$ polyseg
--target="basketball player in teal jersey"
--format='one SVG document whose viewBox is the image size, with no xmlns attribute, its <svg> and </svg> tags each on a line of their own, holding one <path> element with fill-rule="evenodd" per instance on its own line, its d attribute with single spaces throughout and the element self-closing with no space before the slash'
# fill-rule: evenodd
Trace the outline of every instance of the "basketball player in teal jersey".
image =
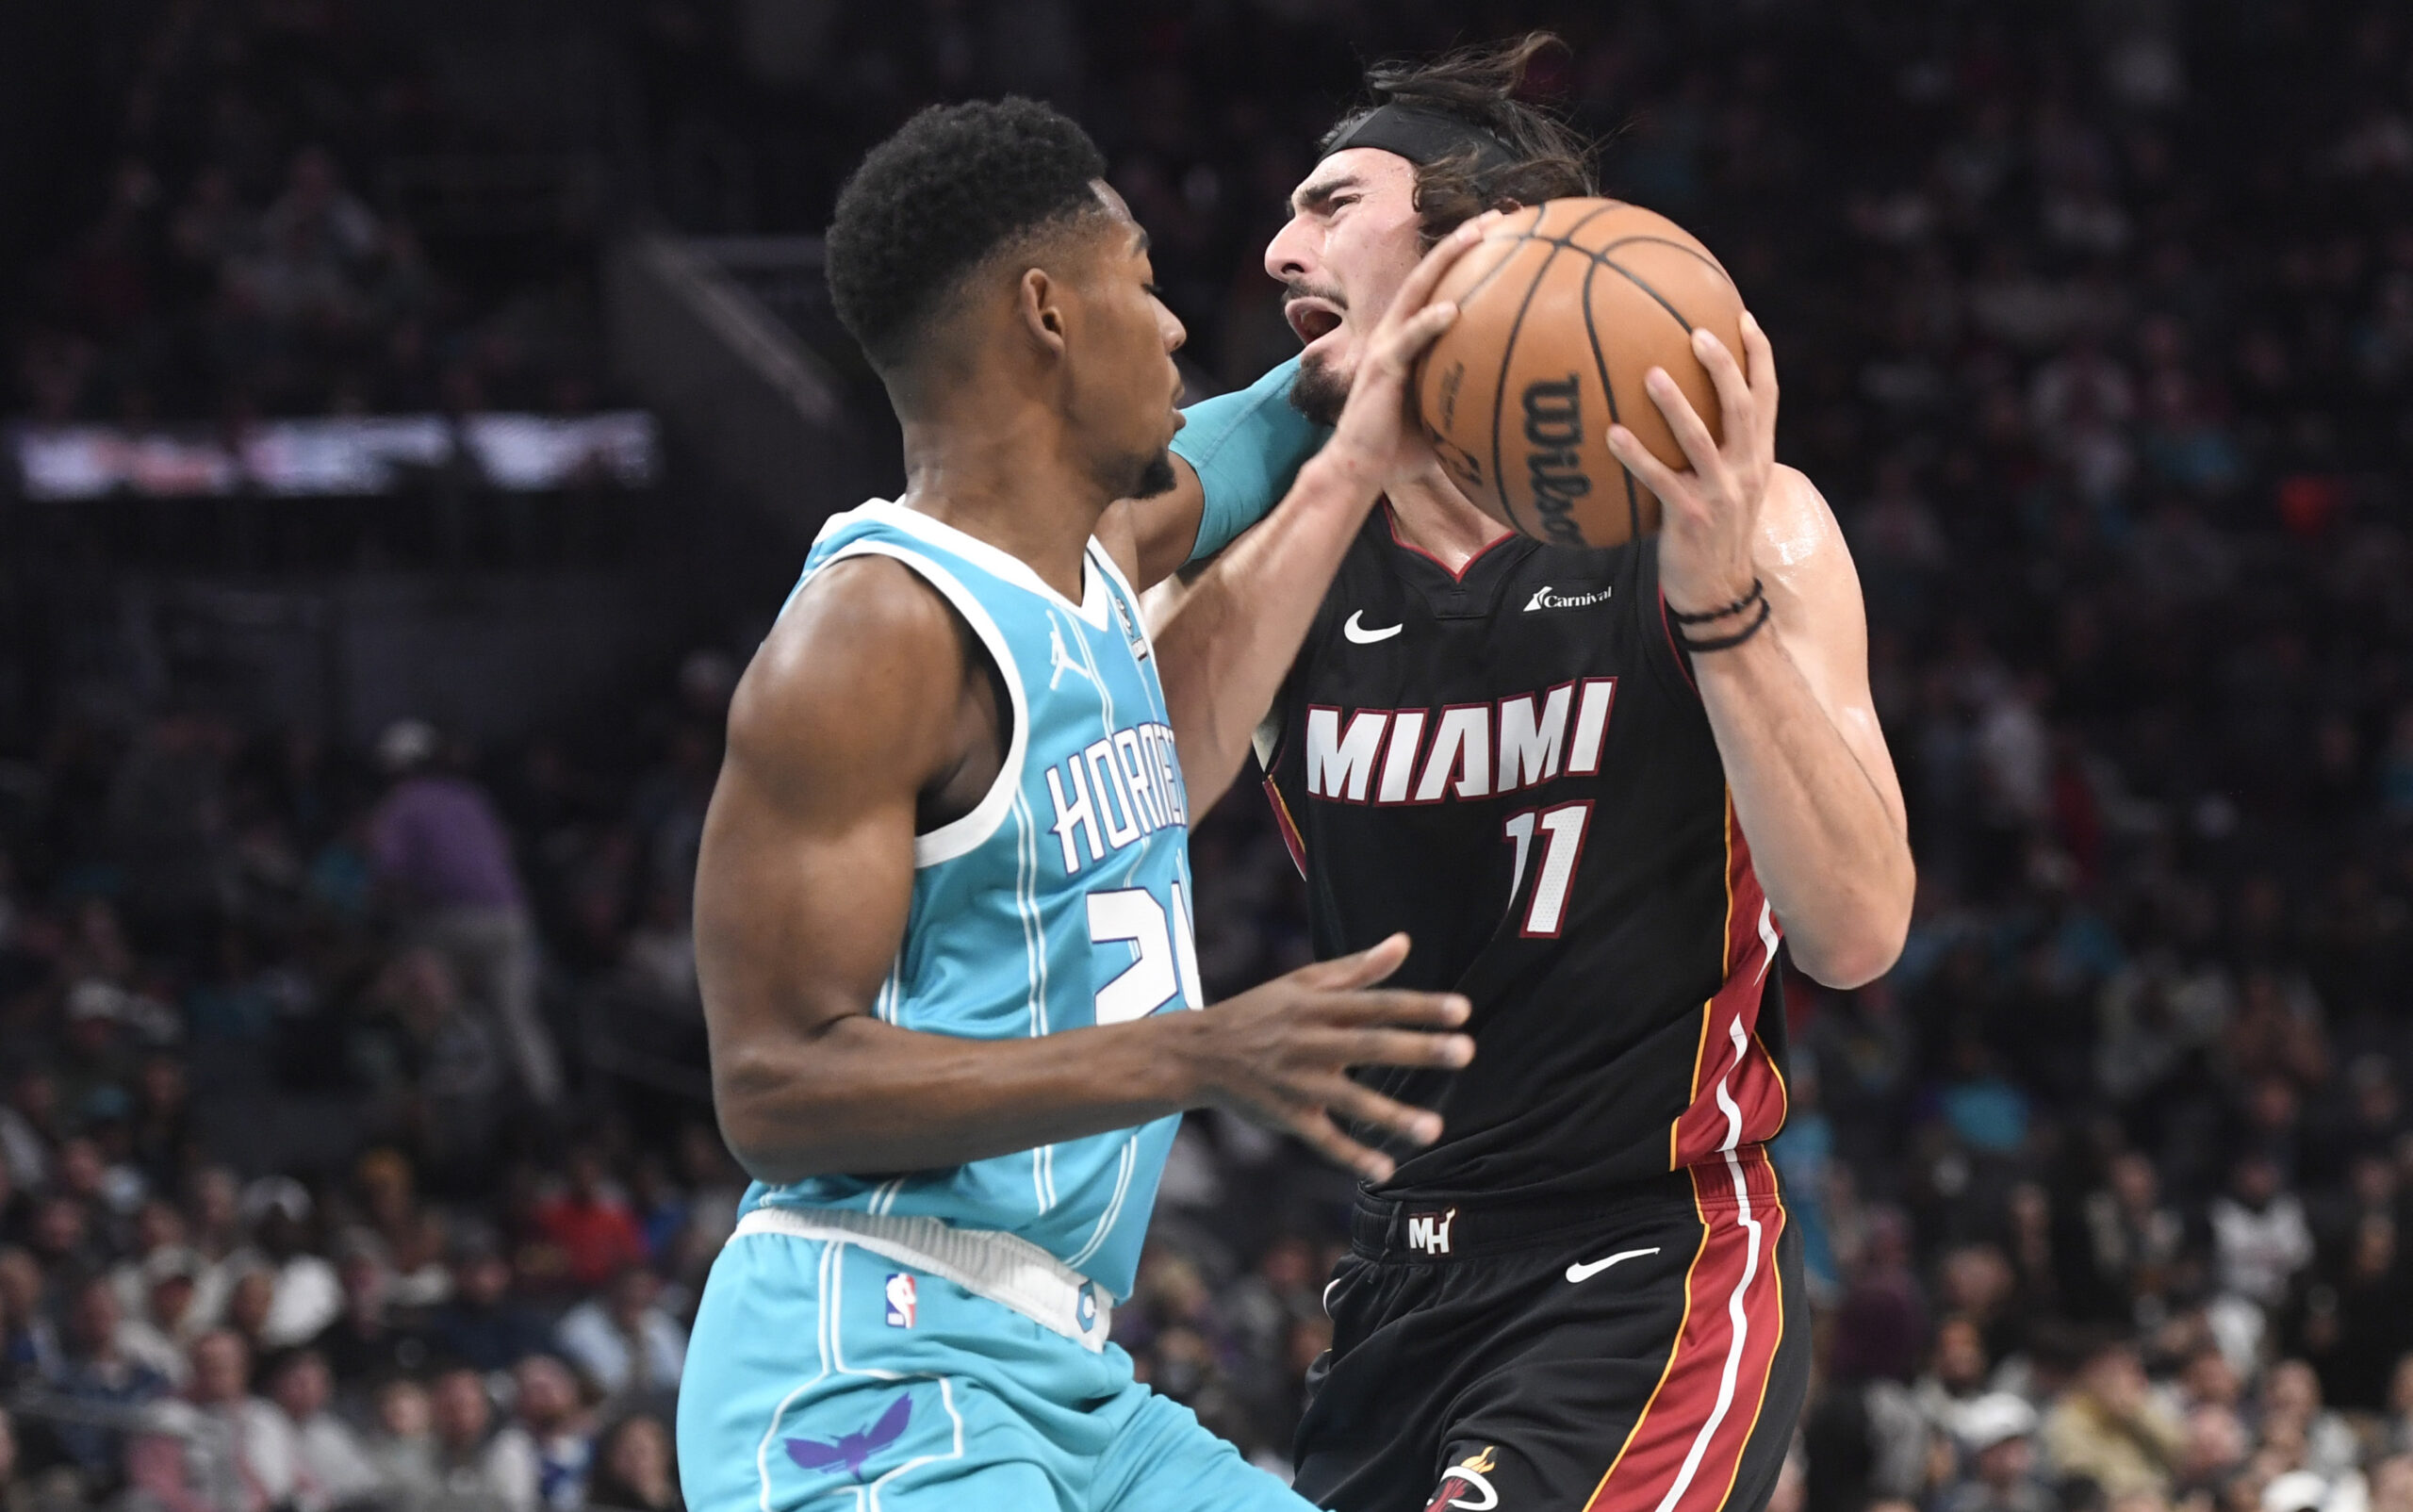
<svg viewBox="0 0 2413 1512">
<path fill-rule="evenodd" d="M 1404 938 L 1308 968 L 1200 1013 L 1179 726 L 1169 716 L 1132 579 L 1188 551 L 1197 519 L 1149 505 L 1169 487 L 1181 327 L 1154 295 L 1145 236 L 1103 180 L 1104 161 L 1075 125 L 1040 105 L 1012 101 L 928 110 L 871 154 L 841 196 L 827 255 L 835 306 L 881 374 L 904 427 L 908 492 L 833 518 L 737 693 L 698 868 L 697 931 L 719 1121 L 755 1184 L 702 1297 L 679 1405 L 679 1455 L 688 1505 L 706 1512 L 819 1507 L 1163 1512 L 1304 1508 L 1306 1504 L 1134 1379 L 1129 1357 L 1108 1341 L 1112 1303 L 1128 1292 L 1161 1167 L 1182 1109 L 1218 1105 L 1295 1133 L 1374 1179 L 1392 1162 L 1340 1134 L 1334 1114 L 1420 1142 L 1440 1123 L 1349 1080 L 1350 1067 L 1453 1068 L 1470 1058 L 1460 997 L 1375 988 L 1403 959 Z M 1402 445 L 1406 369 L 1453 312 L 1424 301 L 1469 235 L 1436 250 L 1371 336 L 1354 396 L 1297 493 L 1363 509 Z"/>
</svg>

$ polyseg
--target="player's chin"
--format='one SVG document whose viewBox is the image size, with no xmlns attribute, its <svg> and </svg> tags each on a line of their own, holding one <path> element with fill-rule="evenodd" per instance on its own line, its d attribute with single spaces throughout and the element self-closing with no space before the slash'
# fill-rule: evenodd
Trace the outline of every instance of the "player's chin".
<svg viewBox="0 0 2413 1512">
<path fill-rule="evenodd" d="M 1329 353 L 1310 350 L 1303 355 L 1300 372 L 1290 390 L 1289 402 L 1304 417 L 1316 423 L 1328 426 L 1337 425 L 1347 400 L 1354 376 L 1354 366 L 1344 366 Z"/>
<path fill-rule="evenodd" d="M 1149 499 L 1171 492 L 1176 486 L 1177 477 L 1170 451 L 1161 450 L 1139 467 L 1132 485 L 1124 497 L 1131 499 Z"/>
</svg>

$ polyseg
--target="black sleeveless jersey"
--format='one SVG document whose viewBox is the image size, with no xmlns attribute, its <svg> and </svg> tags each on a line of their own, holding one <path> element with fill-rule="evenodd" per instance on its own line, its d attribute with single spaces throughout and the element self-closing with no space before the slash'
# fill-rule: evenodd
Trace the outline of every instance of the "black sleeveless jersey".
<svg viewBox="0 0 2413 1512">
<path fill-rule="evenodd" d="M 1351 546 L 1257 744 L 1276 814 L 1305 880 L 1317 956 L 1358 951 L 1403 929 L 1413 938 L 1398 984 L 1466 994 L 1478 1054 L 1462 1072 L 1367 1071 L 1370 1085 L 1444 1115 L 1442 1140 L 1402 1159 L 1387 1194 L 1437 1200 L 1570 1196 L 1700 1163 L 1777 1134 L 1785 1113 L 1779 929 L 1753 872 L 1709 724 L 1658 595 L 1655 541 L 1601 551 L 1549 546 L 1513 535 L 1482 551 L 1458 575 L 1400 539 L 1384 504 Z"/>
</svg>

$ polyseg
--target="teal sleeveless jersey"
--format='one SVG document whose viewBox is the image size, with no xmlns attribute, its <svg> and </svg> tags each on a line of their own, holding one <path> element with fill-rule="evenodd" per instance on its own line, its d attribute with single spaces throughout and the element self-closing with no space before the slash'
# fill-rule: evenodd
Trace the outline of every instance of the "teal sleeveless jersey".
<svg viewBox="0 0 2413 1512">
<path fill-rule="evenodd" d="M 1187 800 L 1162 692 L 1136 594 L 1094 539 L 1085 551 L 1083 601 L 1075 605 L 1021 561 L 925 515 L 877 500 L 830 519 L 811 549 L 797 592 L 830 563 L 870 554 L 900 561 L 944 596 L 972 627 L 1001 672 L 1011 707 L 1011 735 L 997 781 L 970 814 L 914 840 L 916 879 L 902 949 L 873 1007 L 879 1017 L 909 1030 L 993 1040 L 1041 1035 L 1201 1006 L 1187 853 Z M 1166 1120 L 939 1171 L 823 1177 L 748 1191 L 747 1208 L 767 1204 L 934 1217 L 966 1227 L 1006 1230 L 1040 1245 L 1120 1298 L 1130 1293 L 1144 1228 L 1178 1119 Z"/>
</svg>

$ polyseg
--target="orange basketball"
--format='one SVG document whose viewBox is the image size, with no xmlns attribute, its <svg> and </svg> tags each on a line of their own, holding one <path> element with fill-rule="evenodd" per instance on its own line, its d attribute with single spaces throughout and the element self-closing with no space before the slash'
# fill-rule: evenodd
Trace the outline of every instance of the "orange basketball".
<svg viewBox="0 0 2413 1512">
<path fill-rule="evenodd" d="M 1625 424 L 1655 456 L 1680 470 L 1689 465 L 1642 380 L 1653 365 L 1667 370 L 1714 436 L 1723 430 L 1713 380 L 1692 353 L 1691 332 L 1705 325 L 1742 361 L 1741 296 L 1723 268 L 1699 241 L 1661 215 L 1622 202 L 1588 198 L 1551 201 L 1514 214 L 1450 269 L 1435 297 L 1457 301 L 1461 314 L 1420 360 L 1414 386 L 1425 433 L 1468 497 L 1502 524 L 1554 545 L 1610 547 L 1658 530 L 1661 504 L 1609 452 L 1605 435 L 1612 421 Z"/>
</svg>

